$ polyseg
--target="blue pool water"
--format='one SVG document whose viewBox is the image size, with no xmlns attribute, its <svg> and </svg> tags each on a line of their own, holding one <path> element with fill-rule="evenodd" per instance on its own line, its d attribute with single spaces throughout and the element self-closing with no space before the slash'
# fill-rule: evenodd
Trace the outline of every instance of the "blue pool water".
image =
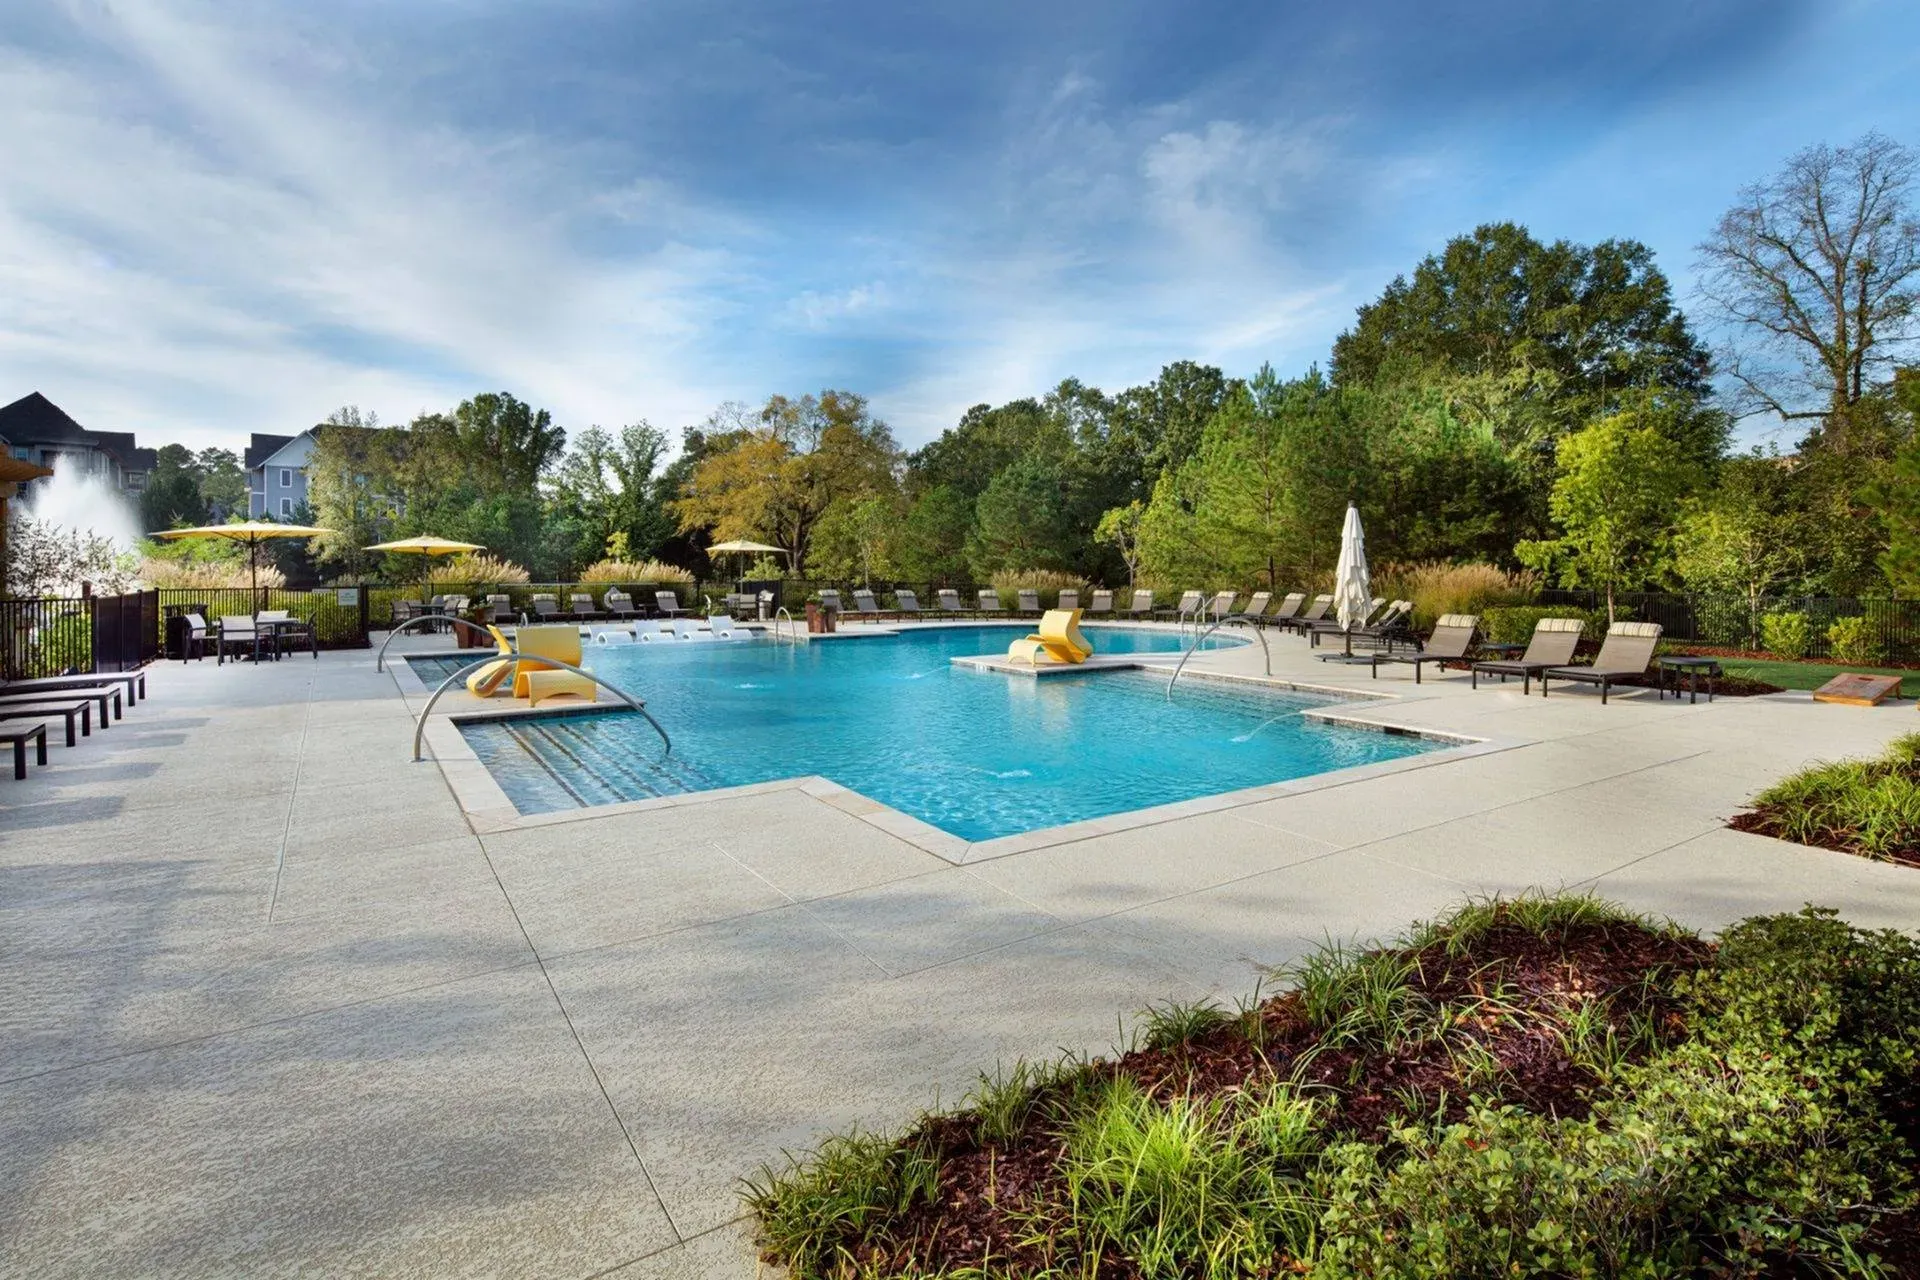
<svg viewBox="0 0 1920 1280">
<path fill-rule="evenodd" d="M 588 649 L 586 663 L 598 674 L 645 701 L 675 741 L 669 756 L 645 720 L 625 712 L 463 725 L 463 735 L 521 812 L 529 813 L 818 774 L 965 839 L 980 840 L 1418 753 L 1442 745 L 1418 738 L 1324 725 L 1299 714 L 1333 699 L 1182 680 L 1171 703 L 1164 698 L 1165 674 L 1097 672 L 1034 679 L 954 667 L 951 657 L 1001 652 L 1028 628 L 1016 625 L 929 630 L 805 645 L 707 642 Z M 1181 645 L 1173 633 L 1089 627 L 1099 652 L 1174 651 Z M 437 663 L 411 660 L 428 680 Z"/>
</svg>

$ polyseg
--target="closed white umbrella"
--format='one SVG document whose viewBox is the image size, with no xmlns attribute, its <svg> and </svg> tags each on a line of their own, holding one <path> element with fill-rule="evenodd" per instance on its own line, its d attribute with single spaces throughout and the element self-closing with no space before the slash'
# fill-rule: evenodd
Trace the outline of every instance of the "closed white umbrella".
<svg viewBox="0 0 1920 1280">
<path fill-rule="evenodd" d="M 1338 620 L 1343 630 L 1349 630 L 1363 624 L 1371 611 L 1371 592 L 1362 525 L 1357 508 L 1350 502 L 1344 521 L 1340 551 L 1336 570 L 1334 592 Z"/>
</svg>

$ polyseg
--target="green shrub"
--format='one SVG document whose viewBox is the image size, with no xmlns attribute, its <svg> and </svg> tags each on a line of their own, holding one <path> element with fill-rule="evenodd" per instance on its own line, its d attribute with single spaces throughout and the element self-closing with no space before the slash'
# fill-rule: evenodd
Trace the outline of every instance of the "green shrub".
<svg viewBox="0 0 1920 1280">
<path fill-rule="evenodd" d="M 1765 615 L 1761 620 L 1761 646 L 1768 652 L 1787 660 L 1798 660 L 1806 656 L 1812 646 L 1812 627 L 1809 617 L 1804 612 L 1782 611 Z"/>
<path fill-rule="evenodd" d="M 1836 619 L 1828 628 L 1826 634 L 1832 657 L 1843 664 L 1876 666 L 1882 659 L 1882 645 L 1879 637 L 1865 616 L 1855 615 Z"/>
<path fill-rule="evenodd" d="M 1527 643 L 1531 638 L 1537 623 L 1543 618 L 1576 618 L 1585 622 L 1585 636 L 1596 640 L 1605 635 L 1608 625 L 1605 609 L 1593 610 L 1561 605 L 1544 606 L 1529 605 L 1525 606 L 1504 606 L 1487 609 L 1482 619 L 1482 632 L 1489 641 L 1496 643 Z M 1618 615 L 1622 621 L 1628 616 L 1621 610 Z"/>
</svg>

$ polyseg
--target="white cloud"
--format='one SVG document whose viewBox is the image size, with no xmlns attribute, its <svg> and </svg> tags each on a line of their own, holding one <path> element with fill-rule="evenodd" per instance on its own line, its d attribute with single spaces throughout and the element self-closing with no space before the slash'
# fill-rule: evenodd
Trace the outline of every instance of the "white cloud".
<svg viewBox="0 0 1920 1280">
<path fill-rule="evenodd" d="M 566 157 L 530 138 L 478 138 L 386 116 L 327 76 L 350 59 L 334 51 L 284 43 L 134 0 L 78 19 L 91 42 L 84 60 L 58 64 L 0 48 L 0 166 L 10 177 L 0 192 L 0 378 L 15 395 L 37 387 L 96 428 L 138 430 L 145 440 L 231 441 L 242 431 L 295 429 L 352 400 L 397 419 L 487 386 L 502 386 L 555 409 L 563 421 L 693 420 L 728 389 L 689 375 L 684 352 L 727 312 L 727 283 L 739 266 L 717 245 L 680 238 L 698 223 L 691 202 L 660 183 L 597 192 L 565 169 Z M 582 218 L 639 225 L 644 251 L 588 256 L 572 244 Z"/>
</svg>

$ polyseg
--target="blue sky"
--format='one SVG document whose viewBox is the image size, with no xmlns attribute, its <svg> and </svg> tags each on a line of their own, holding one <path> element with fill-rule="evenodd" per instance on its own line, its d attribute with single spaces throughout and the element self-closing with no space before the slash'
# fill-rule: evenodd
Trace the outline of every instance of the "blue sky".
<svg viewBox="0 0 1920 1280">
<path fill-rule="evenodd" d="M 1483 221 L 1512 217 L 1544 237 L 1644 239 L 1687 299 L 1694 246 L 1739 190 L 1802 146 L 1878 129 L 1920 146 L 1920 6 L 1871 0 L 1558 3 L 1172 3 L 760 4 L 336 0 L 326 3 L 27 0 L 0 12 L 0 403 L 38 388 L 89 425 L 205 445 L 297 429 L 350 402 L 392 421 L 495 387 L 549 407 L 570 428 L 647 419 L 673 433 L 722 402 L 843 386 L 865 393 L 908 445 L 927 440 L 974 403 L 1040 393 L 1067 375 L 1117 391 L 1184 357 L 1248 374 L 1266 359 L 1288 374 L 1320 361 L 1355 307 L 1450 236 Z"/>
</svg>

